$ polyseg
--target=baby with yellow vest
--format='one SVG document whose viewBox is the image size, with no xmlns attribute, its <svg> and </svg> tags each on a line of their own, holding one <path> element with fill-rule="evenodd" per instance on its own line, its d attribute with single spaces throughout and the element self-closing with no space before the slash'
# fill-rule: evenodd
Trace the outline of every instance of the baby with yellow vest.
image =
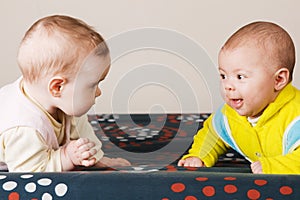
<svg viewBox="0 0 300 200">
<path fill-rule="evenodd" d="M 289 34 L 280 26 L 271 22 L 257 21 L 246 25 L 239 29 L 228 39 L 219 52 L 218 61 L 218 66 L 220 77 L 221 93 L 225 103 L 205 121 L 204 126 L 195 136 L 193 144 L 187 155 L 183 155 L 177 166 L 192 167 L 210 167 L 215 164 L 219 156 L 225 153 L 229 148 L 233 148 L 251 162 L 251 169 L 253 173 L 284 174 L 300 174 L 300 128 L 300 91 L 291 85 L 295 61 L 295 47 Z"/>
</svg>

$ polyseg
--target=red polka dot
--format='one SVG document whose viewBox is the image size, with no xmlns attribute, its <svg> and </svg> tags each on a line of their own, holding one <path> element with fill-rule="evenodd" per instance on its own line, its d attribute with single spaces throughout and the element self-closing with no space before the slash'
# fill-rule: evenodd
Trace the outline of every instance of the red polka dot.
<svg viewBox="0 0 300 200">
<path fill-rule="evenodd" d="M 283 195 L 289 195 L 293 193 L 293 189 L 291 187 L 287 186 L 282 186 L 280 189 L 280 193 Z"/>
<path fill-rule="evenodd" d="M 196 180 L 198 181 L 202 181 L 203 182 L 208 180 L 208 178 L 206 177 L 197 177 Z"/>
<path fill-rule="evenodd" d="M 199 168 L 195 167 L 186 167 L 185 166 L 186 170 L 191 171 L 195 171 Z"/>
<path fill-rule="evenodd" d="M 272 198 L 266 198 L 266 200 L 275 200 Z"/>
<path fill-rule="evenodd" d="M 8 199 L 9 200 L 19 200 L 20 198 L 19 194 L 17 192 L 13 192 L 9 194 Z"/>
<path fill-rule="evenodd" d="M 177 192 L 177 193 L 181 192 L 185 190 L 185 185 L 182 183 L 174 183 L 173 185 L 172 183 L 171 189 L 173 192 Z"/>
<path fill-rule="evenodd" d="M 196 200 L 198 199 L 194 196 L 186 196 L 184 200 Z"/>
<path fill-rule="evenodd" d="M 262 186 L 268 183 L 267 182 L 266 180 L 255 180 L 254 183 L 259 186 Z"/>
<path fill-rule="evenodd" d="M 177 120 L 170 120 L 171 123 L 177 123 Z"/>
<path fill-rule="evenodd" d="M 120 142 L 118 145 L 120 148 L 128 146 L 125 144 L 127 143 Z"/>
<path fill-rule="evenodd" d="M 169 200 L 169 198 L 163 198 L 160 200 Z"/>
<path fill-rule="evenodd" d="M 227 180 L 232 181 L 237 179 L 234 177 L 225 177 L 224 180 Z"/>
<path fill-rule="evenodd" d="M 203 194 L 206 196 L 210 197 L 215 195 L 215 188 L 212 186 L 205 186 L 202 190 Z"/>
<path fill-rule="evenodd" d="M 229 185 L 225 185 L 224 187 L 224 191 L 227 193 L 231 194 L 237 192 L 238 189 L 237 188 L 235 185 L 227 184 Z"/>
<path fill-rule="evenodd" d="M 250 189 L 247 193 L 248 198 L 251 199 L 259 199 L 260 197 L 260 192 L 258 190 L 254 189 Z"/>
<path fill-rule="evenodd" d="M 167 166 L 166 165 L 167 171 L 177 171 L 177 168 L 171 165 Z"/>
</svg>

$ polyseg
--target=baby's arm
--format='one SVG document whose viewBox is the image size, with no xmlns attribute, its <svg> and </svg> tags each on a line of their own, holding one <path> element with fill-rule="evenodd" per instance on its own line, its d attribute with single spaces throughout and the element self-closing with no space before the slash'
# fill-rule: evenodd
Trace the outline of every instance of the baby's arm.
<svg viewBox="0 0 300 200">
<path fill-rule="evenodd" d="M 101 148 L 102 144 L 101 142 L 95 134 L 95 133 L 91 125 L 88 121 L 86 115 L 79 118 L 75 118 L 76 128 L 77 133 L 72 131 L 72 135 L 73 139 L 80 137 L 83 138 L 89 138 L 89 140 L 94 142 L 95 143 L 95 147 L 93 148 L 97 150 L 97 152 L 94 157 L 96 158 L 96 161 L 95 166 L 98 167 L 105 167 L 124 166 L 130 166 L 131 164 L 129 161 L 123 158 L 110 158 L 103 156 L 104 154 Z"/>
<path fill-rule="evenodd" d="M 95 134 L 95 133 L 91 125 L 88 120 L 87 115 L 83 115 L 85 116 L 77 117 L 73 118 L 72 123 L 71 133 L 70 137 L 71 141 L 75 141 L 79 139 L 80 138 L 87 138 L 89 141 L 94 143 L 94 145 L 93 149 L 97 150 L 96 151 L 96 155 L 95 153 L 93 157 L 98 161 L 102 158 L 104 154 L 101 148 L 102 147 L 102 143 L 101 142 Z"/>
<path fill-rule="evenodd" d="M 178 164 L 177 164 L 178 166 L 191 167 L 205 167 L 205 165 L 201 159 L 197 157 L 190 157 L 183 159 L 179 160 Z"/>
<path fill-rule="evenodd" d="M 130 166 L 131 164 L 128 160 L 121 158 L 113 158 L 105 157 L 105 156 L 101 158 L 95 165 L 97 167 L 106 167 L 123 166 Z"/>
<path fill-rule="evenodd" d="M 193 143 L 187 154 L 182 157 L 178 163 L 178 166 L 201 167 L 210 167 L 214 165 L 217 161 L 219 156 L 223 154 L 227 151 L 227 147 L 226 145 L 217 134 L 212 126 L 212 115 L 204 122 L 203 126 L 197 133 L 194 137 Z"/>
<path fill-rule="evenodd" d="M 61 171 L 61 162 L 60 149 L 56 150 L 51 149 L 46 143 L 44 139 L 39 132 L 32 128 L 28 127 L 15 127 L 17 128 L 10 129 L 0 134 L 0 143 L 2 146 L 3 152 L 0 156 L 0 160 L 5 162 L 8 166 L 10 172 L 26 172 Z"/>
<path fill-rule="evenodd" d="M 300 172 L 300 148 L 298 147 L 293 151 L 284 155 L 271 156 L 269 157 L 262 156 L 259 160 L 261 164 L 263 173 L 270 174 L 268 173 L 279 174 L 299 174 Z"/>
<path fill-rule="evenodd" d="M 74 140 L 62 147 L 56 150 L 49 147 L 39 132 L 32 128 L 26 127 L 18 127 L 8 130 L 0 135 L 0 142 L 3 146 L 3 155 L 0 156 L 0 160 L 5 162 L 8 166 L 10 172 L 40 172 L 47 171 L 51 172 L 53 171 L 72 170 L 75 165 L 91 166 L 95 164 L 97 160 L 93 157 L 97 151 L 93 148 L 95 144 L 87 139 L 82 139 Z"/>
</svg>

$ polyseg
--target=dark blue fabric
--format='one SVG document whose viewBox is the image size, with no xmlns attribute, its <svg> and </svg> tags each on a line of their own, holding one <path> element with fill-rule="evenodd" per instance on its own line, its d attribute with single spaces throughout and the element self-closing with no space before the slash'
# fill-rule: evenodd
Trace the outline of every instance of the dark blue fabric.
<svg viewBox="0 0 300 200">
<path fill-rule="evenodd" d="M 251 173 L 248 161 L 235 151 L 231 150 L 220 157 L 215 166 L 210 168 L 185 168 L 176 166 L 178 159 L 187 151 L 189 146 L 183 151 L 177 150 L 186 141 L 192 142 L 193 136 L 210 114 L 173 114 L 163 115 L 157 114 L 155 115 L 130 115 L 135 119 L 129 122 L 127 116 L 97 115 L 88 116 L 90 121 L 97 135 L 102 142 L 104 152 L 111 157 L 123 155 L 115 152 L 113 147 L 120 148 L 126 157 L 126 152 L 130 152 L 133 156 L 128 158 L 133 165 L 127 167 L 109 168 L 78 168 L 72 172 L 56 173 L 16 173 L 0 172 L 0 199 L 17 200 L 46 200 L 50 199 L 83 200 L 125 200 L 130 199 L 169 200 L 231 199 L 300 199 L 300 190 L 296 188 L 300 183 L 300 175 L 256 175 Z M 172 143 L 173 147 L 154 155 L 153 159 L 142 155 L 148 155 L 147 153 L 156 152 Z M 129 137 L 140 133 L 144 138 Z M 152 134 L 153 137 L 146 137 Z"/>
<path fill-rule="evenodd" d="M 116 171 L 71 172 L 63 173 L 33 173 L 31 178 L 21 178 L 27 174 L 17 173 L 1 173 L 0 187 L 0 199 L 8 199 L 13 200 L 22 199 L 40 199 L 51 196 L 54 199 L 81 200 L 92 199 L 90 200 L 137 199 L 165 199 L 229 199 L 299 199 L 300 191 L 296 187 L 299 183 L 299 175 L 255 175 L 237 170 L 237 172 L 232 171 L 220 170 L 214 171 L 213 167 L 197 171 L 186 171 L 182 170 L 176 171 L 166 171 L 135 173 Z M 5 190 L 7 183 L 12 181 L 17 183 L 16 187 L 9 191 Z M 59 196 L 60 192 L 57 188 L 62 185 L 65 185 L 67 189 L 63 196 Z M 50 185 L 39 185 L 39 181 L 43 179 L 47 179 L 51 180 Z M 28 192 L 30 183 L 36 185 L 35 192 Z"/>
</svg>

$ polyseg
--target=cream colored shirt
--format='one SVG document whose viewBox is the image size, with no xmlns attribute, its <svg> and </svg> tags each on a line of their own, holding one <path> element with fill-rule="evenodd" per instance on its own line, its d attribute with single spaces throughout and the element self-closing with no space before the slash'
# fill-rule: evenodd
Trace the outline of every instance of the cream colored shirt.
<svg viewBox="0 0 300 200">
<path fill-rule="evenodd" d="M 58 172 L 62 171 L 60 152 L 62 146 L 66 144 L 68 138 L 65 133 L 66 125 L 65 115 L 61 112 L 58 117 L 61 119 L 61 123 L 55 120 L 50 114 L 31 98 L 26 95 L 28 98 L 45 113 L 53 126 L 60 148 L 55 150 L 50 147 L 39 132 L 33 128 L 21 126 L 12 128 L 0 134 L 0 145 L 5 148 L 3 152 L 0 156 L 0 161 L 4 161 L 7 165 L 10 172 L 45 172 L 43 171 L 52 172 Z M 69 139 L 74 140 L 80 138 L 88 138 L 96 144 L 95 148 L 99 151 L 94 157 L 99 161 L 103 157 L 103 153 L 101 149 L 102 144 L 101 143 L 95 134 L 85 115 L 79 118 L 72 118 Z"/>
</svg>

